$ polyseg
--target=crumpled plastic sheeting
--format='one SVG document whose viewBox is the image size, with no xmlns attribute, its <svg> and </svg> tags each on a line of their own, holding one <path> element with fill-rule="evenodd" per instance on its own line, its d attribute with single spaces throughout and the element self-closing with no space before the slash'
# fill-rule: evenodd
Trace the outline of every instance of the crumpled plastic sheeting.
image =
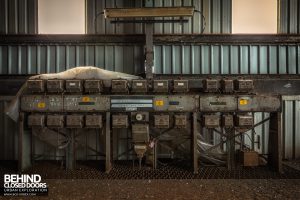
<svg viewBox="0 0 300 200">
<path fill-rule="evenodd" d="M 136 79 L 140 79 L 141 77 L 128 74 L 124 73 L 116 72 L 111 71 L 102 69 L 97 67 L 87 66 L 83 66 L 85 67 L 78 67 L 67 70 L 63 72 L 57 73 L 43 74 L 30 77 L 29 79 L 41 79 L 45 80 L 52 79 L 59 79 L 63 80 L 72 79 L 80 79 L 84 80 L 89 79 L 98 79 L 103 80 L 103 84 L 107 87 L 111 87 L 111 80 L 114 79 L 125 79 L 129 80 Z M 22 94 L 26 87 L 25 83 L 18 92 L 17 94 L 6 109 L 5 110 L 6 115 L 7 115 L 13 120 L 17 122 L 19 117 L 19 108 L 20 103 L 19 98 Z"/>
<path fill-rule="evenodd" d="M 211 144 L 206 141 L 202 135 L 198 135 L 197 138 L 197 150 L 201 159 L 199 160 L 204 160 L 215 164 L 217 165 L 221 165 L 225 164 L 226 156 L 225 158 L 225 154 L 220 148 L 216 148 L 212 149 L 208 154 L 207 150 L 215 146 Z M 189 153 L 189 149 L 185 144 L 181 144 L 178 146 L 178 150 L 185 153 Z M 163 139 L 171 139 L 175 137 L 170 134 L 166 133 L 160 138 Z M 167 147 L 172 150 L 172 146 L 168 146 L 168 143 L 165 143 L 165 147 Z"/>
</svg>

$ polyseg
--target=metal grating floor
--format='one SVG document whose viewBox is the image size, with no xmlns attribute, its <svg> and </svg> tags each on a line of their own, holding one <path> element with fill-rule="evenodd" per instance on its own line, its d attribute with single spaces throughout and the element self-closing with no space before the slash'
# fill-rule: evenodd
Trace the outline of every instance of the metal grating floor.
<svg viewBox="0 0 300 200">
<path fill-rule="evenodd" d="M 232 171 L 227 170 L 225 167 L 205 166 L 200 167 L 198 174 L 193 174 L 190 166 L 184 161 L 180 161 L 160 163 L 156 170 L 148 167 L 143 167 L 140 170 L 136 164 L 133 168 L 133 161 L 116 161 L 113 163 L 113 167 L 110 173 L 108 174 L 104 172 L 104 162 L 100 161 L 85 161 L 77 162 L 76 170 L 65 170 L 61 165 L 61 161 L 38 161 L 28 170 L 23 173 L 30 174 L 36 173 L 39 174 L 45 179 L 300 179 L 300 171 L 284 165 L 284 173 L 282 174 L 272 171 L 266 167 L 242 168 L 242 167 Z M 13 172 L 14 171 L 0 164 L 0 175 Z"/>
</svg>

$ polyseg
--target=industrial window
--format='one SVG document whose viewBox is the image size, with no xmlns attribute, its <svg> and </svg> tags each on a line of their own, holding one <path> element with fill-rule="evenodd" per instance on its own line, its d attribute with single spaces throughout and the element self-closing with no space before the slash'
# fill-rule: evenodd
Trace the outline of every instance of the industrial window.
<svg viewBox="0 0 300 200">
<path fill-rule="evenodd" d="M 232 3 L 233 7 L 232 16 L 232 33 L 261 34 L 268 33 L 272 34 L 277 33 L 277 0 L 233 0 Z"/>
<path fill-rule="evenodd" d="M 38 24 L 39 30 L 37 31 L 41 34 L 85 34 L 85 0 L 38 0 Z"/>
</svg>

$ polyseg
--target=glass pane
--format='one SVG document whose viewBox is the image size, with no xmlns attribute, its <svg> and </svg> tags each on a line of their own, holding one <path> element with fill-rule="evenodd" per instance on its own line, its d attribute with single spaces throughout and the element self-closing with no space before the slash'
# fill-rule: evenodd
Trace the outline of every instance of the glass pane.
<svg viewBox="0 0 300 200">
<path fill-rule="evenodd" d="M 38 0 L 38 26 L 40 34 L 85 34 L 85 0 Z"/>
<path fill-rule="evenodd" d="M 268 33 L 277 33 L 277 0 L 233 0 L 232 27 L 232 33 L 249 33 L 253 34 Z"/>
</svg>

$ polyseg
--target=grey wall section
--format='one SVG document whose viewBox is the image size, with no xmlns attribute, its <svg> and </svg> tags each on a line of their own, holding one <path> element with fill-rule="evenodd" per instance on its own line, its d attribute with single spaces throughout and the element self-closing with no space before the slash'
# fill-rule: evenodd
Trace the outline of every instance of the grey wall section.
<svg viewBox="0 0 300 200">
<path fill-rule="evenodd" d="M 279 8 L 278 12 L 279 16 L 279 21 L 278 32 L 280 33 L 299 34 L 300 32 L 300 1 L 298 0 L 279 0 Z"/>
<path fill-rule="evenodd" d="M 37 7 L 38 0 L 0 0 L 0 34 L 34 34 L 38 33 L 38 24 L 37 20 L 38 12 L 38 5 Z"/>
<path fill-rule="evenodd" d="M 194 6 L 196 10 L 201 11 L 205 17 L 206 25 L 204 33 L 231 33 L 231 22 L 232 4 L 231 0 L 147 0 L 147 7 L 163 7 L 186 6 Z M 140 24 L 122 24 L 116 25 L 112 24 L 107 20 L 105 20 L 104 16 L 100 14 L 105 8 L 126 7 L 143 7 L 143 0 L 86 0 L 86 33 L 91 34 L 97 33 L 100 34 L 136 34 L 143 33 L 143 26 Z M 201 33 L 204 26 L 204 22 L 203 18 L 199 13 L 195 13 L 194 17 L 188 21 L 189 22 L 182 25 L 177 23 L 173 24 L 169 23 L 163 24 L 155 24 L 154 29 L 154 33 L 159 34 L 197 34 Z"/>
</svg>

